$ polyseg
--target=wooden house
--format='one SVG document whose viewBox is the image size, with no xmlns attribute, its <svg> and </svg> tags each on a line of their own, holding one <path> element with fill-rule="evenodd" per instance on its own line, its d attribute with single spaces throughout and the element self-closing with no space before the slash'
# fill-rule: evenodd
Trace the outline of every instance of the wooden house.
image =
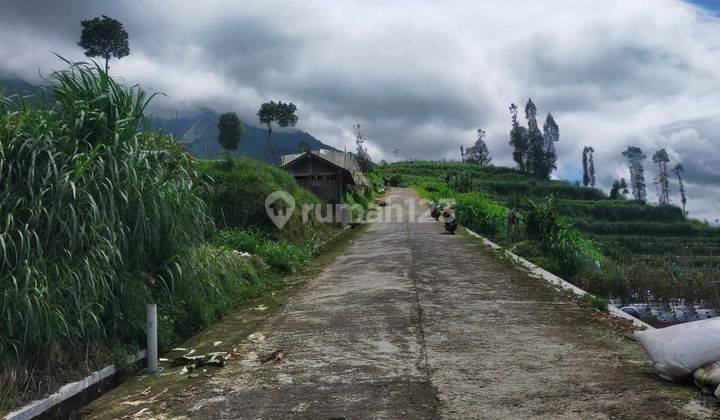
<svg viewBox="0 0 720 420">
<path fill-rule="evenodd" d="M 368 183 L 353 156 L 339 151 L 322 149 L 298 154 L 281 156 L 281 167 L 291 173 L 300 185 L 310 191 L 323 201 L 335 204 L 344 202 L 344 197 L 350 186 L 354 186 L 364 189 L 368 188 Z"/>
</svg>

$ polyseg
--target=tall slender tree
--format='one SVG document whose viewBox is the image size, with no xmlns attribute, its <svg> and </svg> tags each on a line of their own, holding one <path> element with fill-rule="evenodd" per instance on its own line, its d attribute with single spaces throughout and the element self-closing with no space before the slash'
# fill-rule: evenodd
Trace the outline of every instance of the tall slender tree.
<svg viewBox="0 0 720 420">
<path fill-rule="evenodd" d="M 586 187 L 595 187 L 596 180 L 595 177 L 594 161 L 593 157 L 594 153 L 594 148 L 587 146 L 583 150 L 582 154 L 583 176 L 583 185 Z"/>
<path fill-rule="evenodd" d="M 655 152 L 652 157 L 652 161 L 658 166 L 658 173 L 657 182 L 659 190 L 658 195 L 658 205 L 665 205 L 669 204 L 669 178 L 667 170 L 667 164 L 670 160 L 666 151 L 664 148 Z"/>
<path fill-rule="evenodd" d="M 465 161 L 469 163 L 474 163 L 482 165 L 486 165 L 490 163 L 492 159 L 486 144 L 484 140 L 486 133 L 483 129 L 477 129 L 477 137 L 474 144 L 466 150 L 466 154 Z"/>
<path fill-rule="evenodd" d="M 682 164 L 678 163 L 673 169 L 677 177 L 679 185 L 679 190 L 681 198 L 681 201 L 683 209 L 683 214 L 687 216 L 686 206 L 687 200 L 684 187 L 684 183 L 681 175 L 684 171 Z"/>
<path fill-rule="evenodd" d="M 516 163 L 520 171 L 527 171 L 527 157 L 529 148 L 527 132 L 526 128 L 520 125 L 518 118 L 518 107 L 512 102 L 509 108 L 511 115 L 511 119 L 512 123 L 511 127 L 509 144 L 513 147 L 513 159 Z"/>
<path fill-rule="evenodd" d="M 628 146 L 626 150 L 621 154 L 628 159 L 628 164 L 630 172 L 630 186 L 635 200 L 644 203 L 647 199 L 646 185 L 644 175 L 643 160 L 647 158 L 640 148 L 633 146 Z"/>
<path fill-rule="evenodd" d="M 527 125 L 528 152 L 526 164 L 526 169 L 534 175 L 538 177 L 542 177 L 544 161 L 544 141 L 543 136 L 537 124 L 537 108 L 530 98 L 525 106 L 525 114 Z"/>
<path fill-rule="evenodd" d="M 108 73 L 109 69 L 109 60 L 113 57 L 120 59 L 128 55 L 130 51 L 129 48 L 128 35 L 121 22 L 101 14 L 101 17 L 88 20 L 81 21 L 82 31 L 80 40 L 77 44 L 83 48 L 86 56 L 91 57 L 102 57 L 105 61 L 105 72 Z"/>
<path fill-rule="evenodd" d="M 275 163 L 275 158 L 273 150 L 272 137 L 272 122 L 276 123 L 280 127 L 294 126 L 297 122 L 298 118 L 296 114 L 297 108 L 293 103 L 289 103 L 271 101 L 263 103 L 257 113 L 260 122 L 266 124 L 267 128 L 267 141 L 269 157 L 271 165 Z"/>
<path fill-rule="evenodd" d="M 461 162 L 465 162 L 465 154 L 463 145 L 460 145 L 460 150 Z"/>
<path fill-rule="evenodd" d="M 557 159 L 555 143 L 559 141 L 559 127 L 550 113 L 548 113 L 543 128 L 543 155 L 538 176 L 544 179 L 548 179 L 552 171 L 556 169 L 556 161 Z"/>
<path fill-rule="evenodd" d="M 364 172 L 368 172 L 372 171 L 374 165 L 371 159 L 366 147 L 364 145 L 365 140 L 363 132 L 360 124 L 356 122 L 353 126 L 353 131 L 355 139 L 356 145 L 356 154 L 355 156 L 361 171 Z"/>
</svg>

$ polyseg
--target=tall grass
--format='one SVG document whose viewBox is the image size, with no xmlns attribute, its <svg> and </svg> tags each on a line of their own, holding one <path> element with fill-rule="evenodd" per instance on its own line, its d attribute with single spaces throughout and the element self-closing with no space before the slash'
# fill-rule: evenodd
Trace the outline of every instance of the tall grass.
<svg viewBox="0 0 720 420">
<path fill-rule="evenodd" d="M 259 257 L 273 268 L 282 272 L 290 272 L 304 267 L 319 250 L 322 245 L 323 241 L 318 238 L 310 238 L 301 244 L 296 244 L 283 240 L 277 240 L 264 233 L 237 229 L 219 230 L 217 234 L 219 244 L 230 247 L 235 250 L 242 252 L 246 252 Z"/>
<path fill-rule="evenodd" d="M 142 306 L 146 301 L 167 299 L 179 286 L 178 264 L 187 264 L 185 248 L 200 241 L 210 225 L 205 203 L 197 196 L 198 185 L 185 154 L 176 148 L 171 140 L 151 132 L 138 132 L 144 123 L 143 112 L 150 99 L 139 87 L 129 88 L 117 83 L 98 67 L 77 63 L 68 70 L 51 75 L 53 104 L 47 108 L 36 108 L 4 100 L 0 106 L 0 297 L 0 348 L 1 394 L 27 385 L 29 369 L 50 370 L 74 357 L 73 352 L 93 352 L 100 346 L 131 342 L 142 337 Z"/>
</svg>

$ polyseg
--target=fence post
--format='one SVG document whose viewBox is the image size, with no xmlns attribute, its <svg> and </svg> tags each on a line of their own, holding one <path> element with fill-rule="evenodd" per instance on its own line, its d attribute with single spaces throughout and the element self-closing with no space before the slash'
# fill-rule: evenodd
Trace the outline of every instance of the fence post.
<svg viewBox="0 0 720 420">
<path fill-rule="evenodd" d="M 157 308 L 156 304 L 146 304 L 146 325 L 147 349 L 146 353 L 147 361 L 147 369 L 149 373 L 154 373 L 158 372 L 158 357 L 157 334 Z"/>
</svg>

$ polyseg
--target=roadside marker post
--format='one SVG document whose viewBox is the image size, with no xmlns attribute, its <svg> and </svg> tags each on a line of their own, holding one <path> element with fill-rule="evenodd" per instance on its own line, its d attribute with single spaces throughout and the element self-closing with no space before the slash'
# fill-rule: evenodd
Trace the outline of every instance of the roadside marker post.
<svg viewBox="0 0 720 420">
<path fill-rule="evenodd" d="M 156 304 L 146 304 L 146 322 L 147 352 L 147 372 L 153 374 L 159 372 L 158 361 L 157 327 L 157 308 Z"/>
</svg>

